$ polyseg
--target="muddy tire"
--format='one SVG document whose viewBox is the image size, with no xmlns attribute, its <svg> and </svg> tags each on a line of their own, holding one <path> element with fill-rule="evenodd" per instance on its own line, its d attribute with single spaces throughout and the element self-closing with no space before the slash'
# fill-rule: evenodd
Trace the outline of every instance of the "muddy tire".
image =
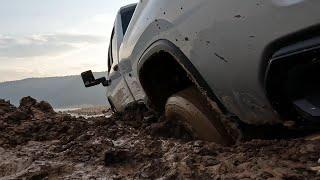
<svg viewBox="0 0 320 180">
<path fill-rule="evenodd" d="M 227 145 L 233 143 L 233 141 L 223 126 L 221 122 L 221 116 L 222 114 L 215 104 L 210 106 L 216 106 L 211 108 L 208 104 L 208 102 L 200 92 L 194 87 L 190 87 L 171 96 L 168 100 L 166 104 L 165 111 L 165 115 L 168 120 L 172 121 L 177 122 L 183 126 L 192 136 L 198 139 L 214 142 L 221 144 Z"/>
</svg>

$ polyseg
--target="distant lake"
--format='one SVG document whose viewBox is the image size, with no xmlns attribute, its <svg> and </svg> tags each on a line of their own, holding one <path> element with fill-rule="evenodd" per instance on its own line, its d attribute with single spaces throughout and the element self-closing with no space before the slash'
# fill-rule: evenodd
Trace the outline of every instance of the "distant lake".
<svg viewBox="0 0 320 180">
<path fill-rule="evenodd" d="M 73 111 L 81 109 L 82 108 L 57 108 L 55 109 L 54 110 L 54 111 L 59 112 Z"/>
</svg>

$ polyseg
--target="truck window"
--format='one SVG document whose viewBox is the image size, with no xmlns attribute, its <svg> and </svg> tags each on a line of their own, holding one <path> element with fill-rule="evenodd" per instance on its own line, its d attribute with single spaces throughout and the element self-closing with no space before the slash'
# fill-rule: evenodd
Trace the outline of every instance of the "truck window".
<svg viewBox="0 0 320 180">
<path fill-rule="evenodd" d="M 134 13 L 136 6 L 135 4 L 134 6 L 132 6 L 123 10 L 122 9 L 121 16 L 122 24 L 123 32 L 123 36 L 126 32 L 128 27 Z"/>
<path fill-rule="evenodd" d="M 118 62 L 118 58 L 117 55 L 118 57 L 118 53 L 117 50 L 118 52 L 117 41 L 117 33 L 116 31 L 115 33 L 116 29 L 115 27 L 113 33 L 111 40 L 111 55 L 113 64 L 115 62 L 117 63 Z"/>
</svg>

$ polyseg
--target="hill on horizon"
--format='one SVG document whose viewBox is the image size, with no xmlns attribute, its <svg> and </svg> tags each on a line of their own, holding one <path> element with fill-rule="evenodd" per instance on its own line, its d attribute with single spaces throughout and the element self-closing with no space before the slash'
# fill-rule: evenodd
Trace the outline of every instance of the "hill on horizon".
<svg viewBox="0 0 320 180">
<path fill-rule="evenodd" d="M 14 105 L 18 105 L 21 98 L 26 96 L 30 96 L 40 101 L 43 100 L 48 102 L 55 108 L 64 108 L 77 107 L 85 105 L 107 105 L 107 100 L 105 95 L 106 91 L 105 87 L 101 86 L 97 86 L 89 88 L 85 88 L 82 80 L 80 75 L 73 75 L 71 76 L 55 77 L 35 78 L 31 78 L 20 80 L 0 83 L 0 98 L 8 100 Z M 100 77 L 105 76 L 105 72 L 94 72 L 95 77 Z"/>
</svg>

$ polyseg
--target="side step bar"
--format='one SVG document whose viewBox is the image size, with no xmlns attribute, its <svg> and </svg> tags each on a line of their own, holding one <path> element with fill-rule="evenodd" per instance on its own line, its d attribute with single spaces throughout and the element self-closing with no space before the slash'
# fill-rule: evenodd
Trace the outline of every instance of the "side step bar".
<svg viewBox="0 0 320 180">
<path fill-rule="evenodd" d="M 299 114 L 304 118 L 310 121 L 320 121 L 320 107 L 317 106 L 311 103 L 309 100 L 305 99 L 301 99 L 293 102 L 294 105 Z"/>
</svg>

